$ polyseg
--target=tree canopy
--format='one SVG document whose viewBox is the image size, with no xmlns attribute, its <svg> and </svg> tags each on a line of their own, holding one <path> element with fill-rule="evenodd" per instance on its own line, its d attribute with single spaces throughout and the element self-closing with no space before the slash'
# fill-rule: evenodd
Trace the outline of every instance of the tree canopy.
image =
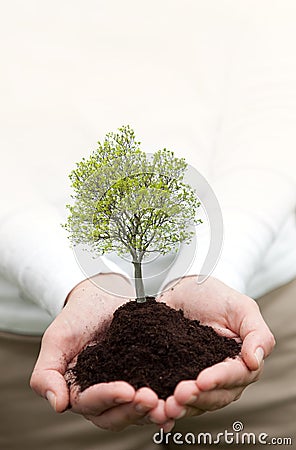
<svg viewBox="0 0 296 450">
<path fill-rule="evenodd" d="M 148 155 L 140 149 L 140 142 L 136 142 L 134 131 L 128 126 L 124 126 L 115 133 L 108 133 L 103 143 L 98 142 L 98 148 L 87 158 L 78 163 L 70 175 L 75 203 L 67 206 L 70 212 L 67 223 L 65 226 L 70 233 L 70 239 L 75 244 L 88 244 L 96 256 L 115 251 L 120 256 L 129 254 L 134 265 L 137 297 L 143 300 L 144 294 L 141 265 L 145 255 L 155 252 L 165 254 L 177 248 L 181 242 L 189 243 L 193 236 L 191 226 L 201 221 L 197 219 L 197 209 L 200 204 L 195 190 L 184 181 L 187 165 L 185 159 L 175 157 L 173 152 L 166 149 L 158 150 L 152 155 Z"/>
</svg>

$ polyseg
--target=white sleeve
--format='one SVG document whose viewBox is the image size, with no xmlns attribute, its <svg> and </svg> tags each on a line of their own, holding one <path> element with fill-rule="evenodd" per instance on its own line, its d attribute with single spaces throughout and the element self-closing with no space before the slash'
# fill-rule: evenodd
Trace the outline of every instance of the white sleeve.
<svg viewBox="0 0 296 450">
<path fill-rule="evenodd" d="M 27 298 L 39 305 L 54 316 L 61 310 L 67 295 L 73 287 L 87 277 L 80 269 L 70 245 L 66 231 L 61 227 L 61 223 L 65 221 L 58 209 L 48 198 L 42 184 L 38 185 L 32 181 L 32 173 L 37 170 L 35 161 L 28 152 L 19 155 L 15 148 L 7 141 L 1 140 L 2 147 L 7 149 L 3 159 L 2 173 L 0 179 L 0 190 L 3 194 L 0 199 L 0 272 L 15 285 L 19 288 L 22 296 Z M 50 189 L 54 180 L 44 171 L 43 176 L 44 183 Z M 62 191 L 59 196 L 64 196 Z"/>
<path fill-rule="evenodd" d="M 248 26 L 237 40 L 232 57 L 233 63 L 230 69 L 229 85 L 225 100 L 222 121 L 212 162 L 212 170 L 209 181 L 217 196 L 221 206 L 224 222 L 224 244 L 221 256 L 213 275 L 240 291 L 244 291 L 248 282 L 259 267 L 267 251 L 296 205 L 296 71 L 296 55 L 295 51 L 296 33 L 295 25 L 296 9 L 292 2 L 278 2 L 263 4 L 252 2 L 251 15 Z"/>
<path fill-rule="evenodd" d="M 87 277 L 81 272 L 65 232 L 60 225 L 62 220 L 55 207 L 41 205 L 26 205 L 25 209 L 18 207 L 1 217 L 0 228 L 0 270 L 4 276 L 18 286 L 23 296 L 26 296 L 41 306 L 53 316 L 57 315 L 62 308 L 67 295 L 73 287 Z"/>
</svg>

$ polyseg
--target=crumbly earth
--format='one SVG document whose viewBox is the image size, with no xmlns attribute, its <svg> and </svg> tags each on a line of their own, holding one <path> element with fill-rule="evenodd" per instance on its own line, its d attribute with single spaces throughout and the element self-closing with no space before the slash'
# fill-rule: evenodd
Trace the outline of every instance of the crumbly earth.
<svg viewBox="0 0 296 450">
<path fill-rule="evenodd" d="M 195 379 L 202 370 L 224 360 L 228 357 L 233 358 L 240 353 L 240 345 L 235 340 L 218 335 L 211 327 L 201 325 L 198 320 L 191 320 L 185 317 L 182 310 L 175 310 L 163 303 L 157 302 L 152 298 L 148 298 L 144 304 L 132 300 L 116 310 L 112 321 L 105 335 L 97 344 L 88 346 L 79 354 L 76 364 L 71 370 L 74 383 L 79 386 L 81 391 L 97 383 L 120 380 L 127 381 L 136 389 L 147 386 L 154 390 L 162 400 L 173 394 L 176 385 L 182 380 Z"/>
</svg>

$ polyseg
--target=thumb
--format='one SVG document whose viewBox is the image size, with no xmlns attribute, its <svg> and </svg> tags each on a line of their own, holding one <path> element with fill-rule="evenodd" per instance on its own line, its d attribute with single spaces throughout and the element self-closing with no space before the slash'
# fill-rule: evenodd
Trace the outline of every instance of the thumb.
<svg viewBox="0 0 296 450">
<path fill-rule="evenodd" d="M 55 343 L 54 339 L 51 339 L 50 333 L 46 332 L 43 338 L 40 353 L 30 380 L 30 386 L 37 394 L 47 399 L 52 407 L 57 412 L 62 412 L 66 410 L 69 404 L 69 390 L 64 376 L 67 366 L 67 362 L 64 355 Z"/>
<path fill-rule="evenodd" d="M 65 380 L 62 374 L 55 370 L 51 369 L 47 370 L 48 369 L 43 370 L 41 369 L 35 368 L 33 372 L 31 377 L 30 384 L 31 388 L 38 394 L 48 400 L 51 406 L 55 411 L 60 413 L 64 411 L 68 408 L 69 402 L 69 391 Z"/>
<path fill-rule="evenodd" d="M 275 344 L 275 340 L 273 335 L 264 321 L 260 313 L 248 316 L 242 323 L 240 336 L 242 337 L 243 341 L 241 352 L 243 359 L 250 370 L 258 370 L 262 364 L 263 360 L 272 352 Z"/>
</svg>

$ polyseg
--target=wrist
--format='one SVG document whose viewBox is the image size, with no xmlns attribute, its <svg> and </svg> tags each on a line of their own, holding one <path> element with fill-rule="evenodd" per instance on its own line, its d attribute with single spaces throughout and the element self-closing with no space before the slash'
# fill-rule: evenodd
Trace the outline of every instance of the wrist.
<svg viewBox="0 0 296 450">
<path fill-rule="evenodd" d="M 112 297 L 113 301 L 117 299 L 118 304 L 122 304 L 122 298 L 128 299 L 135 296 L 135 290 L 130 280 L 123 275 L 118 273 L 101 273 L 83 280 L 72 288 L 65 299 L 64 306 L 73 299 L 88 296 L 92 297 L 98 295 L 105 297 Z"/>
</svg>

